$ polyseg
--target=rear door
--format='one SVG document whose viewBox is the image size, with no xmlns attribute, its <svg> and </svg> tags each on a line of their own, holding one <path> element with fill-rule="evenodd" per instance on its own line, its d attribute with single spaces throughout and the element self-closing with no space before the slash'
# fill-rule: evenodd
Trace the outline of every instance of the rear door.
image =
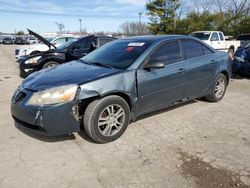
<svg viewBox="0 0 250 188">
<path fill-rule="evenodd" d="M 216 72 L 218 63 L 216 61 L 215 57 L 215 53 L 205 45 L 195 40 L 189 39 L 183 39 L 182 41 L 181 39 L 182 49 L 186 60 L 185 61 L 187 65 L 186 79 L 186 86 L 185 91 L 184 98 L 191 98 L 199 96 L 206 91 L 212 82 L 213 82 L 214 76 Z"/>
<path fill-rule="evenodd" d="M 165 64 L 165 68 L 155 69 L 146 70 L 142 68 L 137 70 L 138 92 L 139 99 L 138 111 L 142 114 L 156 110 L 166 106 L 168 106 L 177 101 L 182 99 L 184 93 L 185 83 L 185 64 L 182 60 L 181 52 L 179 42 L 175 40 L 176 41 L 167 42 L 161 45 L 150 55 L 146 61 L 151 62 L 157 61 Z"/>
</svg>

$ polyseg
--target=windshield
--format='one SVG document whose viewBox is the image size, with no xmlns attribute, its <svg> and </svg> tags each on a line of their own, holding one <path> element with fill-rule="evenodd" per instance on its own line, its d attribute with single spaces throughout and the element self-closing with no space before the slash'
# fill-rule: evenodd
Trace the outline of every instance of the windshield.
<svg viewBox="0 0 250 188">
<path fill-rule="evenodd" d="M 97 63 L 119 69 L 125 69 L 129 67 L 144 51 L 151 43 L 147 41 L 147 42 L 140 40 L 141 41 L 129 40 L 118 40 L 111 42 L 94 51 L 81 59 L 87 63 Z"/>
<path fill-rule="evenodd" d="M 191 36 L 195 37 L 201 40 L 208 40 L 211 33 L 209 32 L 200 32 L 196 33 L 191 33 Z"/>
<path fill-rule="evenodd" d="M 57 49 L 62 50 L 66 49 L 68 47 L 74 43 L 74 42 L 78 40 L 76 38 L 75 40 L 71 40 L 63 43 L 57 47 Z"/>
</svg>

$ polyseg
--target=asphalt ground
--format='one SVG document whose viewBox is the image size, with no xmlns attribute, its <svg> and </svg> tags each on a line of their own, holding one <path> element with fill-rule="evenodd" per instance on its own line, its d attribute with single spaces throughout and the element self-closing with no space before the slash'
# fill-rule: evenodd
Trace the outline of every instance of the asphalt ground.
<svg viewBox="0 0 250 188">
<path fill-rule="evenodd" d="M 83 131 L 69 135 L 54 137 L 44 137 L 17 129 L 11 116 L 10 109 L 11 96 L 22 80 L 19 76 L 18 65 L 15 61 L 14 54 L 15 45 L 0 45 L 0 150 L 0 187 L 6 188 L 61 187 L 127 187 L 189 187 L 250 187 L 250 79 L 235 79 L 231 81 L 224 99 L 218 103 L 211 103 L 201 100 L 196 100 L 145 116 L 130 124 L 123 136 L 116 141 L 106 144 L 95 144 L 88 139 Z"/>
</svg>

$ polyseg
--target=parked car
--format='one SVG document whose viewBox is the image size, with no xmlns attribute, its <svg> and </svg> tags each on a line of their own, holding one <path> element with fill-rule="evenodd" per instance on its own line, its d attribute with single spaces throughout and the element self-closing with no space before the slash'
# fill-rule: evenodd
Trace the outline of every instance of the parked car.
<svg viewBox="0 0 250 188">
<path fill-rule="evenodd" d="M 27 44 L 27 40 L 23 37 L 16 37 L 14 41 L 15 44 Z"/>
<path fill-rule="evenodd" d="M 42 44 L 33 44 L 28 46 L 20 47 L 16 48 L 15 51 L 16 60 L 18 60 L 20 57 L 28 55 L 46 51 L 50 49 L 50 48 L 54 48 L 59 46 L 64 43 L 71 40 L 75 40 L 75 37 L 58 37 L 50 41 L 47 40 L 38 34 L 30 30 L 28 30 L 29 34 L 34 36 L 35 38 L 36 36 L 36 40 L 38 40 L 42 42 Z"/>
<path fill-rule="evenodd" d="M 240 42 L 239 41 L 231 40 L 225 40 L 225 38 L 224 34 L 220 31 L 196 31 L 191 33 L 191 36 L 195 37 L 203 41 L 217 50 L 221 51 L 225 51 L 226 52 L 232 44 L 235 48 L 235 49 L 239 47 L 240 46 Z"/>
<path fill-rule="evenodd" d="M 250 43 L 250 34 L 241 34 L 243 35 L 239 35 L 236 40 L 239 41 L 240 41 L 241 46 L 244 47 L 249 43 Z"/>
<path fill-rule="evenodd" d="M 229 74 L 228 57 L 226 53 L 217 51 L 199 40 L 190 36 L 172 35 L 167 36 L 145 36 L 122 39 L 113 41 L 87 55 L 79 60 L 42 70 L 33 74 L 26 78 L 14 93 L 11 104 L 11 111 L 17 127 L 35 132 L 36 133 L 49 136 L 62 135 L 80 131 L 80 126 L 82 123 L 85 131 L 95 142 L 102 143 L 110 142 L 117 139 L 123 134 L 131 120 L 135 120 L 142 115 L 148 113 L 196 98 L 205 97 L 208 101 L 217 102 L 223 98 L 229 81 Z"/>
<path fill-rule="evenodd" d="M 2 40 L 3 40 L 1 36 L 0 37 L 0 44 L 2 44 Z"/>
<path fill-rule="evenodd" d="M 239 47 L 236 51 L 234 55 L 234 59 L 232 63 L 232 71 L 233 73 L 238 75 L 250 77 L 250 43 L 243 48 L 244 47 Z"/>
<path fill-rule="evenodd" d="M 99 47 L 111 41 L 116 39 L 116 38 L 105 36 L 96 36 L 92 35 L 90 36 L 84 37 L 76 41 L 74 40 L 69 41 L 61 45 L 55 49 L 48 50 L 48 51 L 24 57 L 19 60 L 20 74 L 21 77 L 26 77 L 30 74 L 36 71 L 57 65 L 78 59 L 84 56 Z"/>
<path fill-rule="evenodd" d="M 14 44 L 14 40 L 10 37 L 4 37 L 2 41 L 3 44 Z"/>
<path fill-rule="evenodd" d="M 39 42 L 39 40 L 37 38 L 33 37 L 29 37 L 27 40 L 27 44 L 38 44 Z"/>
</svg>

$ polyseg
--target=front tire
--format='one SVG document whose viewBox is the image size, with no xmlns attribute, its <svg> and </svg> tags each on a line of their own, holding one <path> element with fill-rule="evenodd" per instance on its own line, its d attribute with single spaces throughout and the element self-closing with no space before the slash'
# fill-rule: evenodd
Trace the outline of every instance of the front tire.
<svg viewBox="0 0 250 188">
<path fill-rule="evenodd" d="M 130 119 L 130 109 L 126 101 L 122 98 L 113 94 L 112 96 L 108 96 L 94 101 L 90 103 L 86 109 L 83 121 L 85 133 L 94 141 L 98 143 L 104 143 L 111 142 L 119 138 L 123 134 L 127 127 L 129 123 Z"/>
<path fill-rule="evenodd" d="M 216 78 L 213 84 L 213 86 L 210 94 L 205 97 L 209 102 L 218 102 L 224 97 L 227 87 L 227 80 L 225 75 L 221 73 L 216 77 Z"/>
<path fill-rule="evenodd" d="M 43 69 L 56 66 L 60 64 L 59 63 L 55 61 L 48 61 L 50 62 L 46 62 L 42 67 L 42 69 Z"/>
</svg>

